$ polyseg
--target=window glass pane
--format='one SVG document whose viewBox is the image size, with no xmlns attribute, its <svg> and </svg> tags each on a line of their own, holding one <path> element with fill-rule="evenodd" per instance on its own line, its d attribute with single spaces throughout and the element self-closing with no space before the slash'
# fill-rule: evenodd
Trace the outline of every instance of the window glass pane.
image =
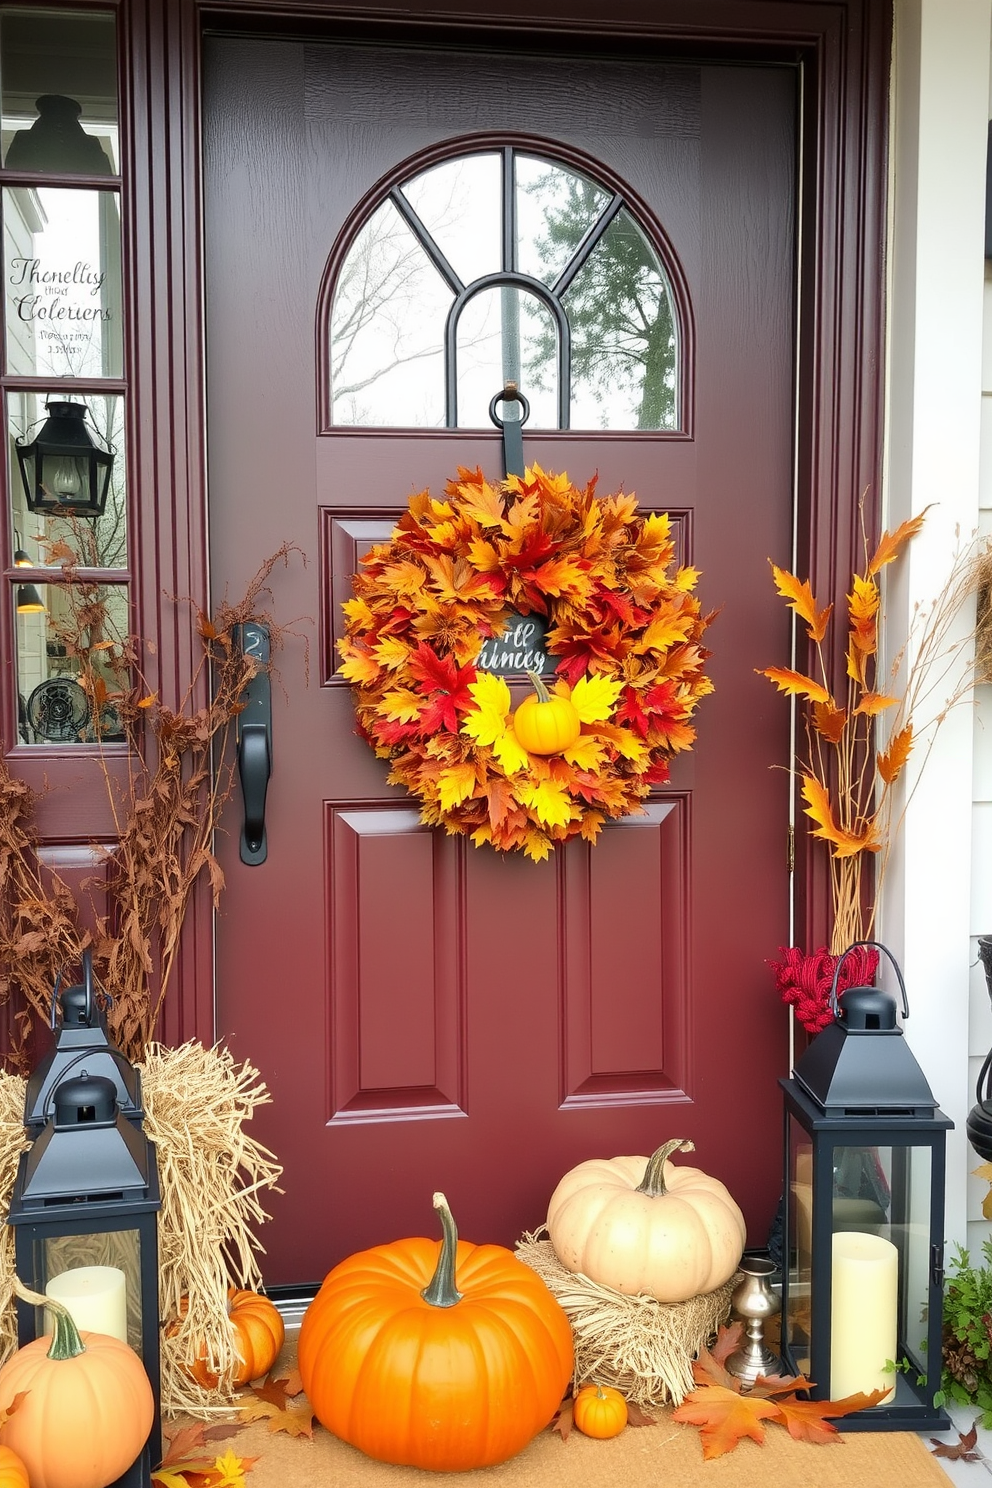
<svg viewBox="0 0 992 1488">
<path fill-rule="evenodd" d="M 444 425 L 443 328 L 452 297 L 422 247 L 390 201 L 377 209 L 350 249 L 338 279 L 331 317 L 331 378 L 334 424 L 436 427 Z"/>
<path fill-rule="evenodd" d="M 114 569 L 128 565 L 124 399 L 117 395 L 78 395 L 72 400 L 85 408 L 84 427 L 95 448 L 112 454 L 104 508 L 99 516 L 66 515 L 31 508 L 18 451 L 43 434 L 48 416 L 46 406 L 56 395 L 21 391 L 9 393 L 9 486 L 11 501 L 13 548 L 26 553 L 32 566 L 61 566 L 67 559 L 81 566 Z M 36 482 L 30 481 L 33 496 Z"/>
<path fill-rule="evenodd" d="M 458 426 L 490 429 L 489 404 L 509 379 L 516 382 L 531 404 L 527 428 L 557 428 L 557 329 L 551 311 L 533 295 L 510 285 L 481 291 L 466 303 L 459 320 L 457 338 Z M 503 408 L 501 416 L 512 416 L 512 410 Z"/>
<path fill-rule="evenodd" d="M 0 96 L 3 162 L 10 169 L 49 173 L 108 174 L 118 173 L 117 95 L 115 22 L 112 12 L 49 11 L 34 9 L 10 9 L 0 13 Z"/>
<path fill-rule="evenodd" d="M 658 256 L 626 209 L 619 211 L 570 287 L 564 300 L 572 332 L 571 424 L 573 428 L 662 430 L 676 428 L 678 399 L 677 348 L 670 288 Z"/>
<path fill-rule="evenodd" d="M 120 223 L 117 196 L 112 192 L 8 187 L 3 190 L 7 373 L 30 376 L 119 377 L 122 372 L 121 262 Z"/>
<path fill-rule="evenodd" d="M 128 594 L 126 586 L 40 584 L 14 585 L 14 615 L 17 643 L 18 727 L 22 744 L 86 743 L 121 740 L 123 734 L 118 702 L 128 682 L 123 649 L 128 617 Z"/>
<path fill-rule="evenodd" d="M 479 154 L 448 161 L 421 174 L 403 186 L 402 191 L 453 269 L 466 287 L 477 278 L 509 266 L 501 263 L 501 163 L 498 154 Z"/>
<path fill-rule="evenodd" d="M 515 161 L 517 232 L 517 269 L 549 285 L 553 284 L 571 260 L 581 240 L 611 199 L 609 192 L 582 175 L 537 158 L 517 155 Z"/>
</svg>

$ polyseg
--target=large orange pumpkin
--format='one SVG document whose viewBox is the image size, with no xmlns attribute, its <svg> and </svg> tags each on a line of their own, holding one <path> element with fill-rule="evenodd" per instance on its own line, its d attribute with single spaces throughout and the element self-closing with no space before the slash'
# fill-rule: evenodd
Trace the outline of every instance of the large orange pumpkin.
<svg viewBox="0 0 992 1488">
<path fill-rule="evenodd" d="M 0 1369 L 0 1410 L 8 1409 L 16 1394 L 27 1392 L 18 1407 L 0 1429 L 0 1442 L 23 1460 L 33 1488 L 105 1488 L 133 1464 L 145 1446 L 155 1415 L 152 1389 L 139 1357 L 125 1342 L 96 1332 L 80 1335 L 68 1311 L 61 1305 L 16 1283 L 17 1294 L 37 1306 L 46 1306 L 55 1317 L 54 1336 L 39 1338 L 23 1347 Z"/>
<path fill-rule="evenodd" d="M 541 1279 L 505 1247 L 461 1242 L 443 1194 L 434 1194 L 443 1229 L 442 1243 L 416 1237 L 373 1248 L 349 1257 L 330 1272 L 302 1320 L 298 1356 L 304 1391 L 326 1429 L 379 1461 L 434 1470 L 468 1470 L 503 1462 L 522 1449 L 552 1419 L 572 1374 L 572 1336 L 567 1317 Z"/>
<path fill-rule="evenodd" d="M 265 1375 L 275 1362 L 285 1339 L 285 1326 L 281 1315 L 270 1299 L 261 1294 L 231 1287 L 228 1292 L 228 1313 L 233 1329 L 238 1362 L 232 1383 L 237 1387 Z M 218 1375 L 208 1366 L 202 1346 L 197 1358 L 188 1365 L 191 1374 L 204 1388 L 213 1389 L 218 1385 Z M 189 1300 L 184 1297 L 180 1303 L 180 1312 L 185 1314 Z"/>
</svg>

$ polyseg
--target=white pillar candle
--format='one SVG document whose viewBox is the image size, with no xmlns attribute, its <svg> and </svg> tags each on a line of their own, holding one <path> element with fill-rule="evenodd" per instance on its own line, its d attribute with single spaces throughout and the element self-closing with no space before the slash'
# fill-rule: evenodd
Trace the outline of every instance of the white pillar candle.
<svg viewBox="0 0 992 1488">
<path fill-rule="evenodd" d="M 891 1364 L 897 1359 L 898 1251 L 891 1242 L 877 1235 L 851 1231 L 833 1234 L 832 1275 L 830 1399 L 837 1400 L 858 1392 L 886 1388 L 890 1399 L 895 1387 Z"/>
<path fill-rule="evenodd" d="M 46 1286 L 46 1294 L 66 1307 L 79 1330 L 109 1335 L 127 1343 L 127 1314 L 125 1273 L 118 1268 L 106 1266 L 88 1266 L 68 1270 L 51 1279 Z"/>
</svg>

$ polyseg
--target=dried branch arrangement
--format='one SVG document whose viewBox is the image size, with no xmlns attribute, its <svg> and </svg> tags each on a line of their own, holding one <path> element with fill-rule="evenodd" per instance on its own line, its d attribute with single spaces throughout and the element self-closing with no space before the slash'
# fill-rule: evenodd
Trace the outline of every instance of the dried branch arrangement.
<svg viewBox="0 0 992 1488">
<path fill-rule="evenodd" d="M 216 905 L 224 879 L 213 852 L 214 833 L 234 782 L 234 762 L 226 745 L 246 687 L 260 665 L 235 643 L 235 627 L 255 620 L 268 626 L 274 649 L 283 634 L 261 604 L 276 563 L 287 563 L 293 546 L 285 544 L 263 564 L 238 603 L 222 602 L 212 618 L 193 606 L 202 653 L 179 706 L 171 709 L 143 683 L 142 658 L 150 649 L 132 635 L 117 635 L 107 590 L 79 578 L 77 553 L 62 544 L 52 548 L 48 561 L 62 564 L 68 613 L 55 632 L 89 700 L 98 757 L 119 842 L 110 850 L 107 879 L 98 879 L 110 911 L 85 915 L 66 885 L 39 865 L 32 826 L 33 796 L 26 784 L 11 777 L 0 753 L 0 1003 L 13 1002 L 20 1038 L 6 1056 L 15 1069 L 26 1067 L 25 1046 L 33 1018 L 48 1019 L 57 974 L 78 964 L 83 947 L 91 944 L 96 975 L 109 1000 L 108 1023 L 113 1040 L 129 1059 L 139 1059 L 152 1038 L 170 982 L 185 916 L 198 879 L 208 874 Z M 125 741 L 123 784 L 112 766 L 106 748 L 106 735 Z M 96 932 L 82 928 L 88 917 Z"/>
<path fill-rule="evenodd" d="M 945 584 L 931 605 L 915 607 L 907 639 L 884 676 L 879 669 L 881 594 L 879 576 L 922 528 L 925 512 L 883 535 L 873 553 L 866 546 L 863 572 L 854 574 L 848 599 L 844 678 L 832 679 L 826 642 L 834 606 L 819 607 L 809 583 L 771 564 L 775 587 L 801 621 L 815 650 L 817 676 L 775 666 L 762 671 L 783 693 L 803 699 L 806 749 L 797 762 L 804 807 L 812 835 L 829 846 L 832 899 L 832 931 L 829 950 L 833 956 L 873 934 L 876 906 L 895 836 L 911 795 L 896 787 L 914 750 L 921 754 L 916 779 L 932 748 L 936 731 L 950 710 L 969 693 L 974 681 L 989 680 L 991 658 L 989 584 L 992 577 L 992 548 L 987 540 L 978 539 L 957 554 Z M 957 619 L 964 604 L 979 597 L 979 622 L 976 632 L 961 636 Z M 975 668 L 967 663 L 971 640 L 977 639 Z M 885 734 L 880 748 L 875 731 Z"/>
</svg>

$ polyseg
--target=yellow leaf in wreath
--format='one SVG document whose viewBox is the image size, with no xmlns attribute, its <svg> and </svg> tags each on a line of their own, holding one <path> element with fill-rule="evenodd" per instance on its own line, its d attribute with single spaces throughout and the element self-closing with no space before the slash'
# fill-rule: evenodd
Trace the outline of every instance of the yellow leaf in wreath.
<svg viewBox="0 0 992 1488">
<path fill-rule="evenodd" d="M 510 711 L 511 699 L 509 689 L 504 679 L 491 673 L 480 673 L 468 689 L 478 708 L 467 713 L 462 721 L 461 730 L 482 745 L 493 745 L 505 730 L 507 715 Z"/>
<path fill-rule="evenodd" d="M 635 654 L 642 654 L 649 650 L 665 650 L 677 643 L 686 640 L 694 622 L 692 613 L 683 613 L 671 606 L 663 606 L 659 614 L 651 622 L 641 637 L 632 648 Z"/>
<path fill-rule="evenodd" d="M 342 602 L 342 608 L 349 621 L 359 629 L 369 629 L 374 623 L 374 615 L 372 610 L 365 600 L 361 598 L 352 598 Z"/>
<path fill-rule="evenodd" d="M 404 665 L 410 654 L 410 649 L 405 642 L 396 636 L 386 635 L 373 647 L 373 653 L 379 664 L 388 670 L 395 670 Z"/>
<path fill-rule="evenodd" d="M 472 763 L 466 762 L 453 765 L 441 771 L 437 781 L 440 806 L 443 811 L 449 811 L 473 794 L 476 784 L 476 769 Z"/>
<path fill-rule="evenodd" d="M 601 812 L 587 810 L 582 820 L 580 834 L 583 838 L 591 843 L 595 843 L 606 819 Z"/>
<path fill-rule="evenodd" d="M 980 1178 L 992 1184 L 992 1162 L 985 1162 L 975 1169 L 971 1170 L 972 1175 Z"/>
<path fill-rule="evenodd" d="M 383 567 L 382 580 L 399 596 L 416 594 L 426 583 L 427 575 L 420 565 L 410 560 L 404 560 Z"/>
<path fill-rule="evenodd" d="M 500 734 L 493 742 L 493 753 L 506 774 L 512 775 L 529 768 L 531 761 L 529 754 L 520 744 L 511 726 L 504 726 Z"/>
<path fill-rule="evenodd" d="M 349 683 L 367 684 L 377 680 L 381 670 L 378 664 L 369 652 L 344 638 L 338 642 L 338 648 L 343 658 L 339 672 Z"/>
<path fill-rule="evenodd" d="M 599 674 L 591 676 L 582 676 L 572 690 L 571 701 L 582 723 L 592 723 L 606 721 L 612 713 L 624 684 L 622 680 L 614 680 Z"/>
<path fill-rule="evenodd" d="M 677 570 L 674 580 L 674 587 L 681 592 L 688 592 L 695 588 L 701 572 L 693 566 L 683 566 Z"/>
<path fill-rule="evenodd" d="M 591 734 L 582 735 L 571 745 L 561 752 L 566 762 L 581 770 L 598 771 L 602 766 L 605 756 L 605 748 L 604 743 Z"/>
<path fill-rule="evenodd" d="M 384 694 L 377 708 L 389 721 L 405 723 L 414 722 L 418 717 L 425 698 L 406 687 L 397 687 Z"/>
<path fill-rule="evenodd" d="M 526 856 L 537 862 L 544 861 L 549 855 L 550 844 L 548 839 L 543 833 L 536 829 L 531 829 L 526 834 L 523 850 Z"/>
<path fill-rule="evenodd" d="M 484 480 L 477 484 L 465 484 L 460 488 L 462 512 L 484 528 L 502 526 L 504 515 L 503 503 L 497 490 Z"/>
<path fill-rule="evenodd" d="M 516 788 L 516 794 L 521 803 L 533 811 L 541 823 L 548 826 L 565 826 L 572 818 L 573 803 L 567 791 L 550 780 L 521 782 Z"/>
<path fill-rule="evenodd" d="M 481 538 L 477 538 L 470 543 L 468 549 L 468 558 L 473 567 L 482 572 L 489 572 L 499 568 L 501 562 L 500 555 L 492 544 Z"/>
</svg>

